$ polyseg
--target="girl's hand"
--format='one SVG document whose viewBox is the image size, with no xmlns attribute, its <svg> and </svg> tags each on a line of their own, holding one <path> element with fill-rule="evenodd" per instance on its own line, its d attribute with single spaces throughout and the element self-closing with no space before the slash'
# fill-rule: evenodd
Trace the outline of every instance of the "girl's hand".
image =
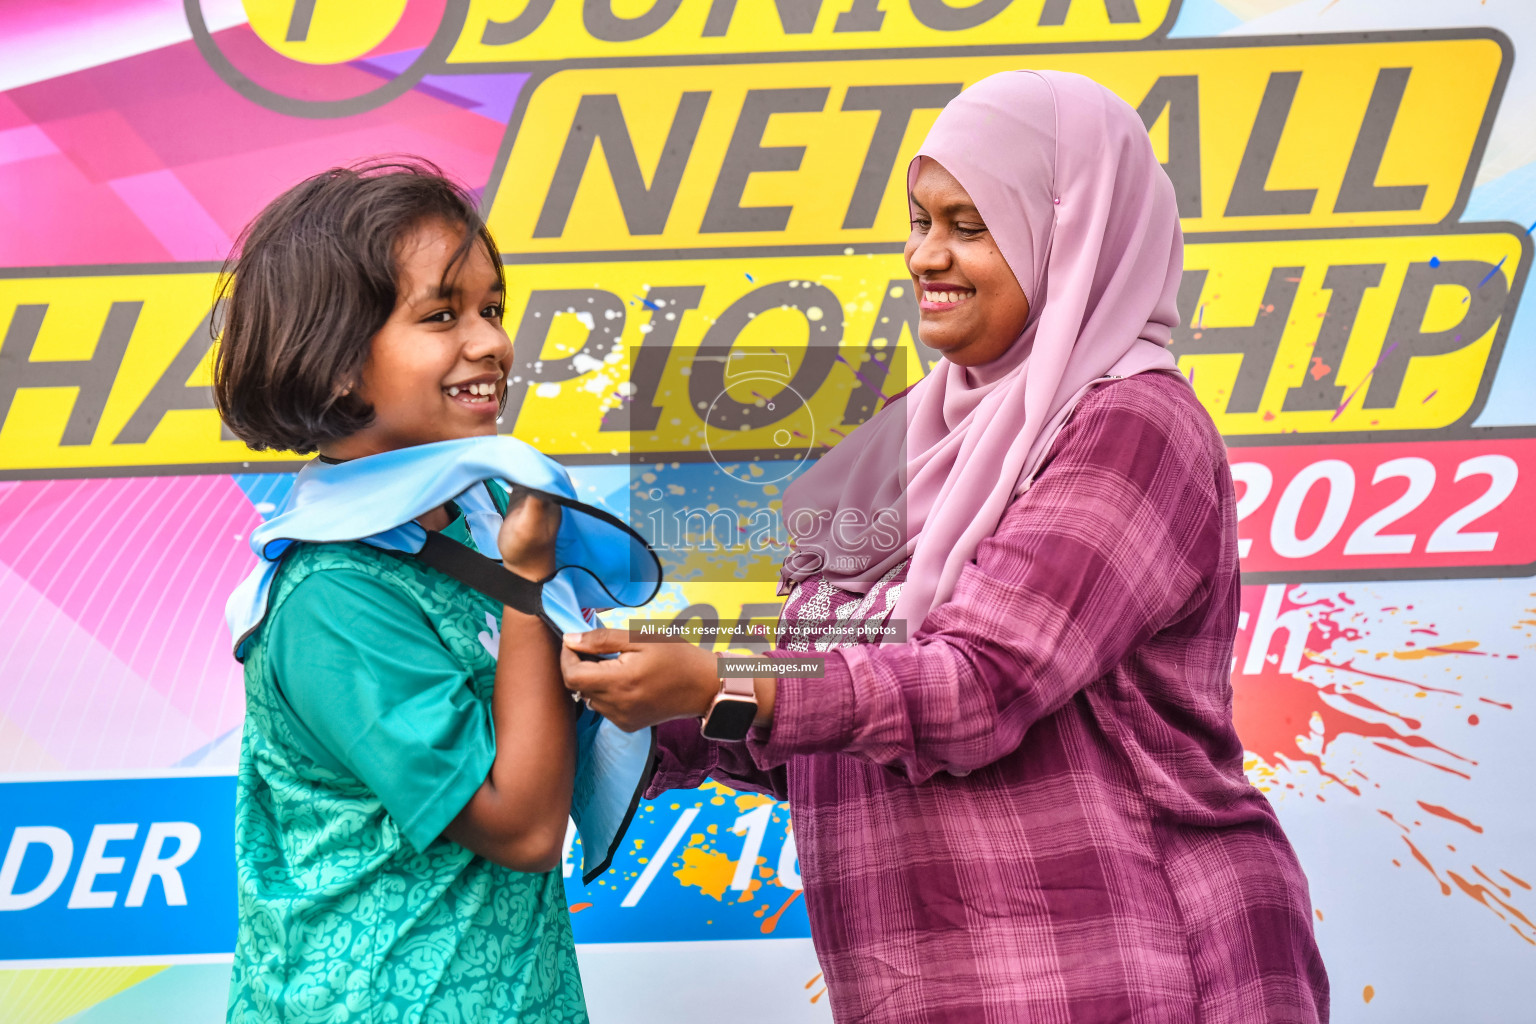
<svg viewBox="0 0 1536 1024">
<path fill-rule="evenodd" d="M 526 491 L 515 491 L 498 536 L 498 546 L 505 565 L 511 571 L 532 581 L 540 581 L 552 575 L 555 569 L 555 539 L 562 519 L 559 505 Z"/>
</svg>

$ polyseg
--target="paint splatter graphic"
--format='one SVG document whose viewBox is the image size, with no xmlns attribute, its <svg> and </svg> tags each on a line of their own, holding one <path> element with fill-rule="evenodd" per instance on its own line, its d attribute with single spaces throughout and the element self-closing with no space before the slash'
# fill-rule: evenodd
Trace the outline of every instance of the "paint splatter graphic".
<svg viewBox="0 0 1536 1024">
<path fill-rule="evenodd" d="M 1348 405 L 1354 396 L 1371 378 L 1375 371 L 1396 348 L 1399 344 L 1395 342 L 1383 351 L 1376 363 L 1345 397 L 1332 416 L 1330 422 L 1337 419 Z"/>
<path fill-rule="evenodd" d="M 1501 269 L 1507 257 L 1502 257 L 1499 261 L 1479 283 L 1477 287 L 1480 289 Z"/>
<path fill-rule="evenodd" d="M 1247 753 L 1245 768 L 1253 783 L 1274 800 L 1356 798 L 1374 802 L 1385 827 L 1397 830 L 1403 853 L 1393 864 L 1421 868 L 1445 896 L 1459 895 L 1479 903 L 1523 941 L 1536 947 L 1530 883 L 1502 866 L 1480 863 L 1476 848 L 1485 828 L 1451 806 L 1384 790 L 1372 777 L 1371 750 L 1417 763 L 1422 770 L 1473 783 L 1479 763 L 1470 751 L 1453 748 L 1432 736 L 1433 724 L 1455 716 L 1476 727 L 1482 720 L 1472 708 L 1512 710 L 1512 705 L 1475 693 L 1475 675 L 1457 671 L 1459 659 L 1520 659 L 1521 653 L 1494 649 L 1479 640 L 1443 637 L 1434 622 L 1420 618 L 1412 605 L 1368 605 L 1361 590 L 1346 592 L 1324 586 L 1245 587 L 1243 625 L 1234 666 L 1234 721 Z"/>
<path fill-rule="evenodd" d="M 767 829 L 788 827 L 788 805 L 762 795 L 738 791 L 709 779 L 694 792 L 707 797 L 710 805 L 723 808 L 733 805 L 738 816 L 735 827 L 722 828 L 718 822 L 700 826 L 689 834 L 671 861 L 671 875 L 682 888 L 695 890 L 720 904 L 748 904 L 759 901 L 752 914 L 762 935 L 774 935 L 784 915 L 801 895 L 799 878 L 781 856 L 775 868 L 763 854 L 763 837 Z M 738 851 L 735 857 L 725 851 L 729 848 Z M 728 838 L 733 832 L 738 838 Z"/>
<path fill-rule="evenodd" d="M 775 876 L 774 868 L 767 866 L 767 857 L 756 855 L 761 845 L 751 844 L 740 856 L 752 856 L 753 865 L 743 872 L 739 865 L 740 858 L 734 859 L 717 846 L 718 827 L 711 826 L 702 831 L 692 833 L 680 854 L 682 864 L 672 873 L 680 885 L 697 889 L 714 900 L 723 902 L 729 893 L 732 901 L 742 903 L 753 900 L 766 882 Z M 721 805 L 733 800 L 738 813 L 745 814 L 759 808 L 769 808 L 763 815 L 765 824 L 780 819 L 772 813 L 776 809 L 787 817 L 787 805 L 777 807 L 770 797 L 738 791 L 709 779 L 699 789 L 699 793 L 713 793 L 710 804 Z M 772 932 L 782 914 L 799 890 L 795 888 L 794 893 L 762 927 L 764 935 Z M 765 905 L 757 909 L 756 916 L 762 918 L 768 913 Z"/>
</svg>

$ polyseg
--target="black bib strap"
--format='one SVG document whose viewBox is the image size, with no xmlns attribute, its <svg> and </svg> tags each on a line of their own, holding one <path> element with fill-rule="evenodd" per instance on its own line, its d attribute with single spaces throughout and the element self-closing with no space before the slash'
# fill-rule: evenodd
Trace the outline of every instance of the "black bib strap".
<svg viewBox="0 0 1536 1024">
<path fill-rule="evenodd" d="M 558 634 L 559 630 L 545 612 L 542 601 L 542 585 L 526 579 L 506 569 L 502 563 L 437 532 L 428 531 L 425 543 L 415 556 L 418 561 L 503 604 L 523 613 L 538 616 Z"/>
<path fill-rule="evenodd" d="M 545 611 L 542 601 L 542 583 L 535 583 L 510 571 L 499 561 L 482 555 L 477 551 L 436 532 L 428 531 L 426 540 L 421 550 L 412 556 L 419 562 L 448 576 L 486 596 L 520 612 L 538 617 L 559 640 L 565 631 Z M 578 658 L 585 661 L 603 660 L 606 656 L 577 652 Z"/>
</svg>

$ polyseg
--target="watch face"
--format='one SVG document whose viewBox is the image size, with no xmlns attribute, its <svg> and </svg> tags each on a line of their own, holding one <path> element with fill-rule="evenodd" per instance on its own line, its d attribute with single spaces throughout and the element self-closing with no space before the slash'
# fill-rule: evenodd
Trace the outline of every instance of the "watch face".
<svg viewBox="0 0 1536 1024">
<path fill-rule="evenodd" d="M 757 702 L 751 699 L 722 696 L 716 700 L 704 722 L 701 730 L 704 738 L 723 741 L 739 741 L 745 739 L 757 714 Z"/>
</svg>

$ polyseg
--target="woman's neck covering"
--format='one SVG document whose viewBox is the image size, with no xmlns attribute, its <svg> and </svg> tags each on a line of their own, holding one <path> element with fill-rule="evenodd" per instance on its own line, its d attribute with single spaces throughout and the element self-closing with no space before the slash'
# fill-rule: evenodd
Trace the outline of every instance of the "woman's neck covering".
<svg viewBox="0 0 1536 1024">
<path fill-rule="evenodd" d="M 556 543 L 556 575 L 541 586 L 542 603 L 549 619 L 565 632 L 581 632 L 599 625 L 588 609 L 643 605 L 653 598 L 661 583 L 660 563 L 643 539 L 617 519 L 578 501 L 566 469 L 526 444 L 508 437 L 491 436 L 425 444 L 339 463 L 314 460 L 301 470 L 279 512 L 252 532 L 250 542 L 259 564 L 231 595 L 225 611 L 238 659 L 268 612 L 269 598 L 281 558 L 292 544 L 355 541 L 407 555 L 420 551 L 428 535 L 415 519 L 453 500 L 463 511 L 472 541 L 482 554 L 501 562 L 497 542 L 502 517 L 483 482 L 494 479 L 553 495 L 562 508 Z M 607 868 L 649 778 L 654 754 L 653 729 L 628 734 L 590 710 L 584 710 L 577 724 L 577 762 L 572 814 L 583 841 L 584 879 L 589 882 Z"/>
<path fill-rule="evenodd" d="M 1105 378 L 1178 368 L 1167 348 L 1178 319 L 1175 300 L 1182 272 L 1182 237 L 1174 191 L 1137 113 L 1107 89 L 1080 75 L 1053 71 L 997 73 L 971 87 L 945 107 L 908 170 L 909 191 L 923 159 L 935 160 L 967 190 L 1031 306 L 1025 330 L 999 360 L 969 369 L 941 359 L 910 391 L 826 454 L 786 491 L 783 516 L 797 547 L 784 564 L 784 581 L 799 581 L 818 571 L 838 587 L 862 593 L 902 561 L 912 558 L 894 615 L 914 632 L 931 610 L 949 598 L 961 571 L 996 528 L 1011 500 L 1030 484 L 1072 408 L 1091 385 Z"/>
</svg>

